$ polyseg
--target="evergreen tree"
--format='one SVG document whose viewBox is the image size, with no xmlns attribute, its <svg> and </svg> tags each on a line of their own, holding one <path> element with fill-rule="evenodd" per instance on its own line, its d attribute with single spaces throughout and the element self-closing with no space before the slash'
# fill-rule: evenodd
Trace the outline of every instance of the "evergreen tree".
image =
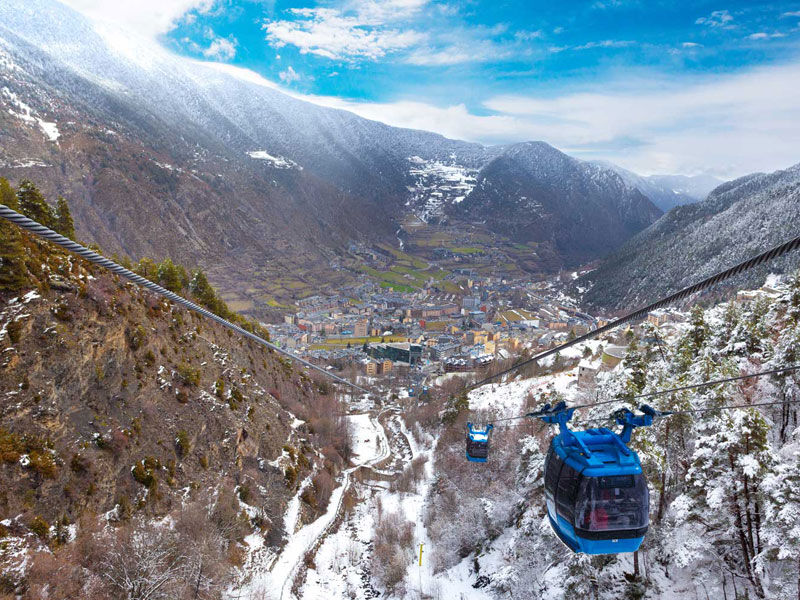
<svg viewBox="0 0 800 600">
<path fill-rule="evenodd" d="M 690 348 L 694 357 L 698 354 L 704 343 L 708 334 L 708 328 L 706 323 L 703 307 L 696 305 L 692 308 L 690 320 L 691 327 L 687 335 Z"/>
<path fill-rule="evenodd" d="M 755 558 L 764 550 L 762 535 L 764 498 L 762 483 L 773 466 L 774 458 L 768 442 L 769 424 L 755 408 L 724 413 L 718 417 L 699 424 L 696 444 L 687 478 L 689 497 L 693 500 L 692 512 L 703 528 L 705 541 L 716 548 L 718 555 L 727 557 L 728 562 L 746 576 L 758 596 L 763 597 L 761 576 L 754 567 Z"/>
<path fill-rule="evenodd" d="M 65 237 L 71 240 L 75 241 L 75 231 L 73 219 L 67 202 L 63 197 L 59 197 L 57 202 L 55 224 L 55 231 Z"/>
<path fill-rule="evenodd" d="M 175 293 L 179 293 L 182 288 L 180 273 L 180 271 L 176 266 L 171 259 L 167 258 L 163 262 L 159 264 L 157 272 L 158 283 L 165 288 Z"/>
<path fill-rule="evenodd" d="M 22 243 L 22 234 L 17 226 L 0 218 L 0 290 L 16 291 L 22 288 L 27 280 L 24 259 L 24 249 Z M 13 189 L 5 178 L 0 178 L 0 202 L 13 210 L 19 211 L 19 205 Z"/>
<path fill-rule="evenodd" d="M 139 260 L 138 264 L 136 265 L 135 272 L 139 275 L 147 279 L 151 280 L 155 280 L 157 276 L 157 268 L 153 260 L 146 257 Z"/>
<path fill-rule="evenodd" d="M 763 561 L 773 554 L 785 565 L 779 581 L 775 582 L 779 588 L 789 589 L 795 586 L 800 596 L 800 430 L 798 430 L 794 441 L 787 445 L 772 473 L 765 478 L 763 486 L 766 499 L 764 537 L 767 548 L 759 558 Z"/>
<path fill-rule="evenodd" d="M 213 312 L 216 308 L 216 295 L 215 291 L 209 282 L 206 275 L 202 270 L 198 269 L 194 273 L 188 286 L 190 291 L 197 299 L 201 304 Z"/>
<path fill-rule="evenodd" d="M 644 357 L 641 352 L 635 339 L 630 343 L 625 359 L 625 366 L 628 376 L 625 387 L 626 395 L 633 396 L 639 394 L 644 390 L 647 382 L 647 365 Z"/>
<path fill-rule="evenodd" d="M 17 197 L 21 211 L 24 215 L 46 227 L 53 229 L 56 225 L 52 209 L 47 203 L 41 193 L 31 181 L 23 179 L 17 192 Z"/>
<path fill-rule="evenodd" d="M 19 203 L 15 191 L 8 181 L 4 178 L 0 177 L 0 203 L 3 204 L 9 208 L 18 212 L 20 211 Z"/>
</svg>

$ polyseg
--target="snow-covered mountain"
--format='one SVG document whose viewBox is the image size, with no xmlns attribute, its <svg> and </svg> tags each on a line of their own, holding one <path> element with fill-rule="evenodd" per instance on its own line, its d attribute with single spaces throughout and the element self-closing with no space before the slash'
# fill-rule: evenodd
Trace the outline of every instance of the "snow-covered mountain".
<svg viewBox="0 0 800 600">
<path fill-rule="evenodd" d="M 616 252 L 609 256 L 598 269 L 578 280 L 578 285 L 590 288 L 583 299 L 589 304 L 608 307 L 638 306 L 725 269 L 761 251 L 797 236 L 800 231 L 800 168 L 799 164 L 787 169 L 768 174 L 757 173 L 723 184 L 710 193 L 704 201 L 691 205 L 676 207 L 654 224 L 631 239 Z M 797 268 L 797 256 L 791 255 L 769 265 L 772 271 Z M 747 276 L 750 283 L 763 279 L 765 271 L 756 269 Z"/>
<path fill-rule="evenodd" d="M 485 222 L 490 229 L 503 233 L 516 242 L 525 243 L 535 242 L 549 246 L 569 264 L 577 264 L 606 254 L 617 247 L 622 241 L 651 224 L 661 215 L 661 211 L 637 189 L 630 186 L 614 171 L 596 164 L 575 160 L 543 142 L 529 142 L 511 146 L 480 171 L 475 189 L 461 202 L 453 206 L 450 212 L 453 216 L 472 221 Z"/>
<path fill-rule="evenodd" d="M 328 267 L 352 240 L 368 243 L 393 239 L 401 221 L 411 212 L 424 220 L 446 216 L 473 221 L 486 211 L 488 182 L 517 202 L 518 181 L 503 181 L 505 176 L 547 181 L 547 186 L 525 188 L 526 201 L 546 205 L 563 191 L 572 204 L 555 222 L 519 206 L 524 218 L 511 230 L 512 236 L 536 241 L 545 230 L 560 253 L 585 230 L 571 222 L 592 223 L 602 213 L 604 227 L 578 251 L 560 257 L 561 262 L 598 258 L 653 221 L 657 211 L 639 194 L 626 189 L 612 171 L 571 160 L 549 161 L 549 151 L 521 162 L 513 157 L 525 146 L 491 147 L 450 139 L 428 132 L 397 128 L 289 96 L 249 70 L 187 59 L 112 25 L 95 23 L 55 0 L 4 0 L 0 5 L 0 174 L 14 182 L 31 177 L 51 199 L 60 194 L 70 198 L 81 238 L 130 257 L 171 255 L 185 264 L 201 264 L 224 290 L 239 290 L 248 305 L 263 306 L 274 292 L 292 294 L 281 281 L 287 273 L 314 286 L 340 283 L 344 275 Z M 489 218 L 487 225 L 505 233 L 507 224 Z M 506 162 L 514 161 L 516 171 L 502 172 Z M 564 235 L 552 226 L 570 229 Z"/>
<path fill-rule="evenodd" d="M 714 189 L 723 183 L 723 180 L 710 175 L 687 176 L 683 175 L 658 175 L 642 176 L 611 163 L 597 160 L 597 164 L 605 168 L 610 168 L 620 175 L 629 186 L 636 188 L 650 199 L 657 206 L 663 211 L 667 212 L 676 206 L 695 203 L 704 199 Z"/>
</svg>

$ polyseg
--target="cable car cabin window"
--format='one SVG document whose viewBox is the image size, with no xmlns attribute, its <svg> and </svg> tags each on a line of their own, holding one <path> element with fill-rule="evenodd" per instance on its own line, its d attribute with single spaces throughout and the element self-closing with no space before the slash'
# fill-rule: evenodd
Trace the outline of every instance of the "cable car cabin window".
<svg viewBox="0 0 800 600">
<path fill-rule="evenodd" d="M 467 441 L 467 453 L 471 456 L 475 458 L 488 458 L 488 442 L 480 442 L 469 439 Z"/>
<path fill-rule="evenodd" d="M 564 463 L 558 478 L 556 500 L 556 506 L 558 514 L 564 518 L 570 523 L 574 522 L 574 515 L 575 501 L 582 476 L 568 464 Z"/>
<path fill-rule="evenodd" d="M 649 491 L 643 474 L 594 477 L 585 477 L 581 484 L 575 514 L 575 524 L 577 528 L 592 531 L 604 531 L 635 530 L 647 527 L 649 520 Z"/>
<path fill-rule="evenodd" d="M 559 476 L 563 462 L 553 449 L 552 444 L 551 443 L 545 463 L 545 492 L 548 499 L 554 501 Z"/>
</svg>

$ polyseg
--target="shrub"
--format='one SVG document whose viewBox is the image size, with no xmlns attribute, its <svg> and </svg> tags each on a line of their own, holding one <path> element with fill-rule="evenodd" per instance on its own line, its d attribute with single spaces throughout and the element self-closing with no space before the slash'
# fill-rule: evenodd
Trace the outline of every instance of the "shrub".
<svg viewBox="0 0 800 600">
<path fill-rule="evenodd" d="M 29 525 L 29 529 L 40 538 L 44 541 L 47 541 L 49 539 L 50 531 L 50 527 L 46 520 L 40 516 L 35 516 L 31 521 Z"/>
<path fill-rule="evenodd" d="M 137 351 L 142 347 L 146 341 L 147 337 L 147 333 L 145 329 L 142 325 L 138 325 L 135 329 L 129 332 L 129 345 L 132 351 Z"/>
<path fill-rule="evenodd" d="M 44 477 L 52 479 L 56 477 L 57 471 L 57 464 L 52 453 L 48 451 L 43 451 L 33 450 L 29 456 L 31 468 Z"/>
<path fill-rule="evenodd" d="M 290 465 L 285 469 L 284 474 L 287 486 L 289 489 L 293 489 L 296 483 L 297 477 L 297 472 L 295 468 Z"/>
<path fill-rule="evenodd" d="M 82 455 L 76 453 L 72 455 L 70 462 L 70 468 L 74 473 L 79 474 L 83 474 L 88 472 L 90 464 L 88 459 Z"/>
<path fill-rule="evenodd" d="M 137 482 L 145 486 L 149 489 L 154 489 L 157 485 L 157 481 L 156 470 L 159 468 L 160 464 L 158 460 L 152 457 L 147 457 L 137 463 L 131 468 L 132 475 Z"/>
<path fill-rule="evenodd" d="M 185 384 L 194 387 L 198 385 L 200 381 L 200 376 L 201 374 L 200 369 L 193 368 L 188 364 L 181 362 L 177 367 L 176 371 L 179 377 L 183 382 Z"/>
<path fill-rule="evenodd" d="M 223 378 L 218 378 L 215 383 L 215 387 L 214 388 L 216 397 L 222 398 L 224 394 L 225 388 L 225 384 Z"/>
<path fill-rule="evenodd" d="M 199 457 L 199 461 L 200 465 L 203 469 L 207 469 L 209 465 L 209 461 L 207 455 L 204 454 Z"/>
<path fill-rule="evenodd" d="M 243 484 L 238 487 L 238 495 L 240 500 L 245 503 L 248 503 L 251 495 L 250 487 L 246 484 Z"/>
<path fill-rule="evenodd" d="M 7 330 L 9 338 L 12 344 L 17 344 L 21 340 L 22 330 L 22 323 L 17 320 L 12 320 L 7 326 Z"/>
<path fill-rule="evenodd" d="M 318 505 L 317 498 L 313 486 L 310 486 L 305 488 L 300 497 L 303 502 L 316 509 Z"/>
<path fill-rule="evenodd" d="M 11 463 L 17 462 L 24 452 L 24 447 L 19 436 L 0 427 L 0 461 Z"/>
<path fill-rule="evenodd" d="M 232 386 L 228 402 L 231 409 L 235 410 L 238 406 L 244 399 L 244 397 L 240 390 L 236 386 Z"/>
<path fill-rule="evenodd" d="M 190 451 L 191 443 L 188 435 L 185 430 L 180 430 L 177 434 L 175 440 L 179 456 L 184 457 L 188 455 Z"/>
</svg>

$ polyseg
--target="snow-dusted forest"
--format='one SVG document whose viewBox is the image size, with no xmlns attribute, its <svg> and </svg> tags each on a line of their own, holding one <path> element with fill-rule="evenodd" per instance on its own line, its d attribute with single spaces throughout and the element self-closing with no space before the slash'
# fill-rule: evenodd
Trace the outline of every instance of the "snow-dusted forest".
<svg viewBox="0 0 800 600">
<path fill-rule="evenodd" d="M 347 518 L 358 524 L 369 518 L 367 529 L 350 536 L 346 527 L 329 549 L 332 558 L 314 565 L 314 592 L 337 589 L 345 597 L 364 598 L 363 589 L 346 586 L 347 572 L 360 567 L 379 591 L 391 598 L 589 598 L 594 599 L 641 598 L 798 598 L 800 565 L 800 436 L 797 374 L 788 373 L 655 397 L 649 403 L 661 410 L 710 409 L 706 412 L 662 418 L 652 428 L 636 429 L 633 440 L 650 483 L 650 529 L 638 554 L 591 556 L 573 554 L 554 536 L 546 519 L 542 473 L 547 444 L 553 430 L 530 419 L 497 429 L 489 462 L 475 465 L 464 460 L 463 422 L 514 415 L 561 397 L 572 403 L 619 398 L 620 402 L 578 412 L 573 427 L 612 426 L 609 415 L 619 407 L 637 408 L 634 395 L 796 364 L 800 347 L 800 278 L 785 285 L 778 284 L 704 310 L 700 305 L 673 315 L 676 321 L 656 327 L 650 323 L 556 358 L 542 376 L 479 388 L 469 396 L 471 410 L 455 395 L 445 406 L 421 405 L 403 415 L 413 451 L 408 457 L 425 465 L 408 462 L 406 480 L 373 485 L 362 497 L 364 504 Z M 581 388 L 575 384 L 575 361 L 599 365 L 604 345 L 620 340 L 629 346 L 623 362 L 615 368 L 598 372 L 595 386 Z M 777 402 L 771 406 L 719 411 L 717 407 Z M 416 554 L 420 541 L 425 543 L 422 568 Z"/>
</svg>

